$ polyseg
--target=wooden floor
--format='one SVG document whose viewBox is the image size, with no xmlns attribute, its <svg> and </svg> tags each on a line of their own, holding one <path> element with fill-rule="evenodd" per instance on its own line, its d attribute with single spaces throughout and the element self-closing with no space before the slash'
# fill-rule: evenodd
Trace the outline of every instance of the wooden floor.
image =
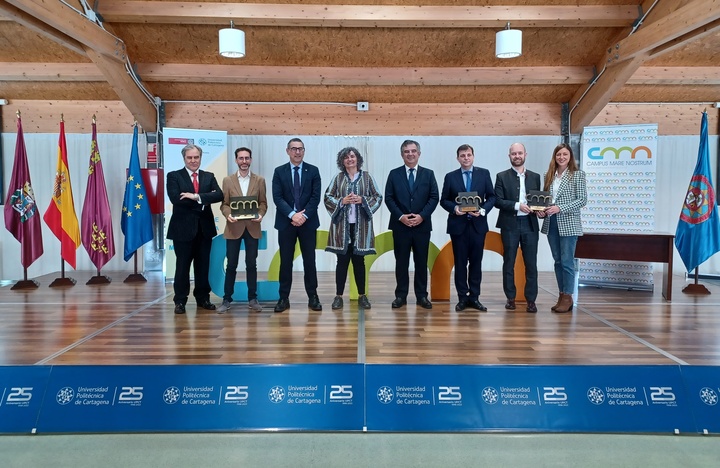
<svg viewBox="0 0 720 468">
<path fill-rule="evenodd" d="M 68 288 L 47 287 L 58 274 L 39 278 L 41 288 L 28 292 L 12 291 L 9 284 L 0 289 L 0 365 L 63 364 L 365 363 L 502 364 L 669 364 L 720 365 L 720 282 L 702 281 L 713 294 L 706 296 L 683 295 L 684 277 L 675 277 L 672 304 L 662 300 L 659 285 L 654 292 L 582 287 L 573 314 L 555 315 L 549 310 L 557 295 L 553 274 L 540 273 L 539 314 L 527 314 L 521 306 L 516 312 L 505 311 L 499 271 L 484 274 L 482 300 L 489 312 L 454 312 L 454 302 L 435 302 L 432 311 L 415 307 L 413 296 L 408 307 L 394 311 L 390 306 L 395 283 L 393 273 L 371 272 L 370 298 L 373 304 L 372 310 L 358 311 L 357 303 L 346 300 L 342 312 L 329 309 L 334 295 L 333 272 L 320 273 L 322 312 L 308 311 L 300 273 L 296 272 L 290 310 L 276 315 L 268 303 L 262 313 L 250 313 L 244 304 L 236 304 L 226 316 L 195 308 L 191 301 L 186 316 L 173 314 L 172 285 L 163 283 L 159 274 L 148 276 L 148 283 L 123 284 L 126 274 L 116 273 L 110 285 L 86 286 L 91 272 L 70 272 L 78 284 Z"/>
</svg>

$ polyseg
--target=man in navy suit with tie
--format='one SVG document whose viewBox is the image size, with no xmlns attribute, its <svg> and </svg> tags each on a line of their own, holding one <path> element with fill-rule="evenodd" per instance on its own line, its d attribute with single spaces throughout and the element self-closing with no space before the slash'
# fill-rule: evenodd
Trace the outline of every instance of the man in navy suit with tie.
<svg viewBox="0 0 720 468">
<path fill-rule="evenodd" d="M 457 149 L 457 159 L 460 164 L 459 169 L 446 174 L 443 185 L 440 204 L 448 212 L 447 231 L 451 238 L 455 267 L 455 284 L 459 299 L 455 308 L 458 312 L 470 308 L 481 311 L 488 310 L 479 300 L 482 271 L 482 262 L 485 238 L 489 229 L 486 217 L 494 205 L 495 201 L 494 187 L 488 169 L 474 167 L 474 150 L 470 145 L 464 144 Z M 461 211 L 456 198 L 460 192 L 476 192 L 481 199 L 476 211 Z"/>
<path fill-rule="evenodd" d="M 202 148 L 190 143 L 181 150 L 186 167 L 168 173 L 166 187 L 168 196 L 173 206 L 173 212 L 168 225 L 167 238 L 173 240 L 173 247 L 176 257 L 176 267 L 173 286 L 174 292 L 175 314 L 184 314 L 190 288 L 189 274 L 191 263 L 193 264 L 195 286 L 193 292 L 198 307 L 215 311 L 215 305 L 210 302 L 210 287 L 208 278 L 212 238 L 217 234 L 214 217 L 210 205 L 223 201 L 223 194 L 213 174 L 199 169 L 202 156 Z"/>
<path fill-rule="evenodd" d="M 396 286 L 395 299 L 392 303 L 392 308 L 400 308 L 406 304 L 409 290 L 409 263 L 411 250 L 413 254 L 415 271 L 414 276 L 414 290 L 416 298 L 416 304 L 426 309 L 432 309 L 432 303 L 428 300 L 427 283 L 428 253 L 432 226 L 431 215 L 437 206 L 439 199 L 438 185 L 432 170 L 418 166 L 421 151 L 419 142 L 407 140 L 401 144 L 401 155 L 405 164 L 389 173 L 385 191 L 385 203 L 390 212 L 389 228 L 392 232 L 394 245 Z"/>
<path fill-rule="evenodd" d="M 290 308 L 289 297 L 292 284 L 292 269 L 296 242 L 299 241 L 303 261 L 305 290 L 308 296 L 308 307 L 315 311 L 321 311 L 322 307 L 317 294 L 318 283 L 315 259 L 316 235 L 319 225 L 318 208 L 321 198 L 321 178 L 317 167 L 304 162 L 305 148 L 303 142 L 298 138 L 293 138 L 287 143 L 286 152 L 289 157 L 289 163 L 277 167 L 274 172 L 272 182 L 272 195 L 276 206 L 275 227 L 278 231 L 278 240 L 280 253 L 279 292 L 280 297 L 274 309 L 277 314 Z"/>
</svg>

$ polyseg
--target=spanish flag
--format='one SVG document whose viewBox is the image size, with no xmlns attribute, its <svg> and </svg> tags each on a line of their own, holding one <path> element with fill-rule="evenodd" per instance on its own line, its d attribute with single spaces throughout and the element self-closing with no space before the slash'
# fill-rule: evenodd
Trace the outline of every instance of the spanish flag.
<svg viewBox="0 0 720 468">
<path fill-rule="evenodd" d="M 61 119 L 57 166 L 53 189 L 53 196 L 49 206 L 43 217 L 44 220 L 52 232 L 61 242 L 61 256 L 74 270 L 76 267 L 76 251 L 81 244 L 81 240 L 78 220 L 75 211 L 68 162 L 64 125 Z"/>
</svg>

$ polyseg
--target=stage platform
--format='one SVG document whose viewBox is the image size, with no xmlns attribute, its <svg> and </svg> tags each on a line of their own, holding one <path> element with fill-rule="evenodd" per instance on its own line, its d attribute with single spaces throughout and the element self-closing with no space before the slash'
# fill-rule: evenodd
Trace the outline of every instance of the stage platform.
<svg viewBox="0 0 720 468">
<path fill-rule="evenodd" d="M 692 385 L 720 394 L 717 367 L 720 363 L 719 284 L 706 280 L 711 296 L 688 296 L 681 293 L 685 278 L 675 277 L 673 303 L 663 300 L 659 287 L 653 292 L 581 287 L 573 314 L 551 314 L 556 295 L 554 275 L 541 272 L 537 314 L 526 313 L 521 303 L 515 311 L 505 310 L 499 271 L 484 274 L 482 300 L 489 312 L 454 312 L 454 302 L 435 302 L 432 310 L 421 309 L 412 299 L 406 308 L 391 310 L 394 282 L 392 273 L 371 272 L 369 296 L 374 307 L 364 311 L 346 297 L 344 310 L 333 311 L 334 281 L 333 272 L 320 273 L 322 312 L 309 311 L 302 285 L 302 274 L 296 272 L 290 310 L 276 315 L 268 303 L 260 314 L 251 312 L 239 302 L 225 315 L 188 306 L 186 315 L 173 314 L 172 285 L 164 283 L 159 275 L 149 274 L 147 283 L 123 283 L 126 274 L 110 273 L 112 284 L 85 286 L 91 273 L 71 272 L 78 284 L 64 288 L 49 288 L 57 274 L 39 278 L 39 289 L 14 292 L 7 284 L 0 295 L 0 364 L 5 374 L 30 369 L 47 387 L 47 402 L 69 399 L 76 405 L 126 404 L 151 409 L 148 396 L 153 379 L 178 379 L 178 375 L 192 376 L 187 394 L 211 393 L 193 400 L 201 406 L 220 405 L 245 398 L 248 385 L 267 386 L 276 392 L 265 398 L 263 404 L 288 403 L 291 390 L 306 397 L 302 403 L 325 398 L 318 414 L 325 425 L 312 426 L 313 412 L 272 420 L 272 426 L 228 420 L 217 425 L 175 426 L 175 430 L 260 430 L 268 428 L 302 430 L 475 431 L 479 430 L 652 432 L 715 433 L 717 429 L 698 421 L 698 413 L 715 414 L 717 405 L 700 400 Z M 45 407 L 45 412 L 61 423 L 47 423 L 44 432 L 166 431 L 166 426 L 101 425 L 103 419 L 88 413 L 76 420 L 102 420 L 92 424 L 68 425 L 69 413 Z M 597 405 L 608 420 L 619 419 L 612 405 L 646 407 L 639 423 L 621 425 L 600 423 L 591 410 Z M 27 385 L 5 384 L 5 410 L 28 398 Z M 193 382 L 214 382 L 218 375 L 232 376 L 237 385 L 218 384 L 193 387 Z M 518 413 L 516 407 L 534 399 L 534 412 Z M 425 406 L 434 408 L 420 417 L 411 412 Z M 321 382 L 320 388 L 299 388 L 307 381 Z M 165 396 L 170 387 L 163 384 L 152 390 Z M 581 399 L 586 415 L 576 419 Z M 496 403 L 514 407 L 502 413 Z M 94 388 L 96 397 L 80 398 Z M 36 394 L 33 404 L 47 404 Z M 593 419 L 598 426 L 586 426 Z"/>
</svg>

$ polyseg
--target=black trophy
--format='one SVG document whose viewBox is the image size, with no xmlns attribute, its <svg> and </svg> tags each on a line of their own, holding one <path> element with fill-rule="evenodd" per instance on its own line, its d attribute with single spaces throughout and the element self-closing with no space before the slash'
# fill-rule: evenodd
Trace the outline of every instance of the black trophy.
<svg viewBox="0 0 720 468">
<path fill-rule="evenodd" d="M 461 212 L 472 212 L 479 211 L 481 205 L 484 201 L 482 197 L 478 196 L 477 192 L 473 191 L 474 192 L 459 192 L 455 200 L 458 205 L 458 210 Z"/>
<path fill-rule="evenodd" d="M 259 204 L 256 196 L 246 196 L 244 197 L 231 197 L 230 200 L 231 215 L 236 219 L 254 219 L 258 218 Z"/>
<path fill-rule="evenodd" d="M 549 191 L 543 191 L 529 190 L 527 196 L 527 203 L 530 209 L 534 211 L 543 211 L 547 208 L 552 205 L 552 197 Z"/>
</svg>

